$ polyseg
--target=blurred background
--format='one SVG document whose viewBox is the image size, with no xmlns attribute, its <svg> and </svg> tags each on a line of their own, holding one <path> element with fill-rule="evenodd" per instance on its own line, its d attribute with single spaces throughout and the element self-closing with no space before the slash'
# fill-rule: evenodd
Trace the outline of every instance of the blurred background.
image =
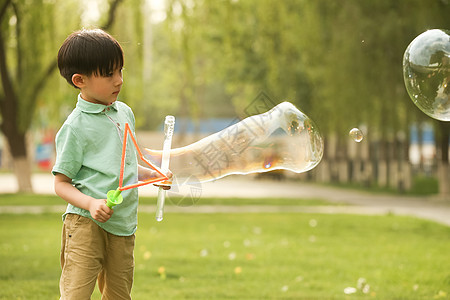
<svg viewBox="0 0 450 300">
<path fill-rule="evenodd" d="M 178 118 L 173 147 L 183 146 L 224 128 L 235 120 L 250 116 L 249 111 L 263 113 L 250 107 L 260 107 L 259 102 L 270 108 L 283 101 L 290 101 L 314 121 L 322 133 L 325 144 L 324 158 L 316 168 L 304 174 L 277 171 L 260 175 L 278 180 L 301 180 L 395 191 L 401 193 L 420 193 L 437 194 L 450 199 L 449 148 L 450 123 L 432 119 L 419 110 L 409 98 L 403 81 L 402 58 L 409 43 L 419 34 L 433 28 L 450 29 L 450 1 L 446 0 L 343 0 L 339 1 L 315 0 L 0 0 L 0 123 L 0 168 L 2 172 L 16 174 L 19 191 L 32 192 L 31 175 L 35 172 L 50 172 L 54 159 L 54 135 L 75 106 L 78 91 L 70 87 L 59 75 L 56 64 L 57 51 L 68 34 L 82 28 L 103 27 L 120 42 L 125 52 L 124 85 L 119 98 L 133 108 L 136 118 L 138 142 L 145 147 L 161 149 L 163 139 L 162 124 L 166 115 L 171 114 Z M 347 134 L 355 126 L 364 133 L 364 139 L 358 144 Z"/>
</svg>

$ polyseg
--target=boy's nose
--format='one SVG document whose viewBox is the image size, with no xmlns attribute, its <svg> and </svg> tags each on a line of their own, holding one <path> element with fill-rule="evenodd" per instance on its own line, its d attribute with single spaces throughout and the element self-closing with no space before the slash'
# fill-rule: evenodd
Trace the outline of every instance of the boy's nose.
<svg viewBox="0 0 450 300">
<path fill-rule="evenodd" d="M 118 75 L 117 77 L 116 75 L 115 84 L 118 85 L 122 85 L 123 83 L 123 79 L 122 75 Z"/>
</svg>

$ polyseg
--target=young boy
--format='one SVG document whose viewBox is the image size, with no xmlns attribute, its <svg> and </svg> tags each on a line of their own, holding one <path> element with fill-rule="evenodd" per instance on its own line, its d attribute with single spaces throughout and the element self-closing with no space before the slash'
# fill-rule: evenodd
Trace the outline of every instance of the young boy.
<svg viewBox="0 0 450 300">
<path fill-rule="evenodd" d="M 61 299 L 90 299 L 97 279 L 103 299 L 130 299 L 134 267 L 133 251 L 137 221 L 138 189 L 122 191 L 123 203 L 111 209 L 106 205 L 106 192 L 118 187 L 125 123 L 128 123 L 134 133 L 135 122 L 132 110 L 117 98 L 123 84 L 122 69 L 124 63 L 122 47 L 114 38 L 101 29 L 77 31 L 69 36 L 62 45 L 58 53 L 58 66 L 61 74 L 71 85 L 80 90 L 76 107 L 62 126 L 56 137 L 56 161 L 52 171 L 55 176 L 54 186 L 56 194 L 69 203 L 63 217 L 64 221 L 62 237 L 61 262 L 62 270 L 60 285 Z M 138 165 L 135 150 L 130 146 L 126 153 L 126 166 L 124 170 L 124 184 L 136 182 L 140 179 L 155 177 L 158 173 Z"/>
</svg>

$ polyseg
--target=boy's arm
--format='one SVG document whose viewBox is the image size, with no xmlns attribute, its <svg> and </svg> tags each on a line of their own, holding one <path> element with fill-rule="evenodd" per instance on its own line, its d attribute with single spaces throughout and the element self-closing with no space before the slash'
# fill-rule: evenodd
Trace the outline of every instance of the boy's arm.
<svg viewBox="0 0 450 300">
<path fill-rule="evenodd" d="M 72 185 L 72 180 L 64 174 L 58 173 L 55 175 L 54 186 L 56 194 L 67 202 L 75 206 L 89 211 L 92 217 L 96 220 L 103 223 L 107 221 L 113 215 L 113 210 L 106 206 L 106 199 L 97 199 L 90 196 L 84 194 Z"/>
<path fill-rule="evenodd" d="M 138 180 L 141 181 L 152 179 L 158 177 L 159 177 L 159 175 L 155 170 L 145 167 L 142 166 L 138 164 Z"/>
</svg>

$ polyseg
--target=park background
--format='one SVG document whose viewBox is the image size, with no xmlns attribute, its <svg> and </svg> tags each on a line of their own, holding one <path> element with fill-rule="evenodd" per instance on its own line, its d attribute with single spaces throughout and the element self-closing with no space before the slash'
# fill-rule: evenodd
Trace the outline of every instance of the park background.
<svg viewBox="0 0 450 300">
<path fill-rule="evenodd" d="M 155 149 L 163 147 L 162 123 L 167 114 L 177 118 L 173 147 L 186 145 L 250 115 L 264 112 L 282 101 L 292 102 L 315 122 L 322 133 L 325 145 L 323 159 L 315 169 L 302 174 L 283 172 L 266 173 L 263 178 L 300 183 L 308 182 L 404 195 L 433 204 L 449 203 L 449 123 L 429 118 L 414 105 L 407 94 L 403 81 L 402 60 L 405 49 L 416 36 L 431 28 L 450 29 L 450 3 L 446 0 L 339 0 L 158 0 L 0 0 L 0 69 L 1 173 L 16 174 L 18 194 L 0 196 L 0 205 L 47 206 L 59 203 L 56 198 L 32 195 L 32 173 L 49 173 L 54 160 L 54 135 L 75 105 L 77 92 L 58 75 L 56 53 L 67 35 L 81 28 L 102 27 L 119 40 L 125 52 L 124 85 L 119 98 L 131 106 L 136 114 L 137 138 L 141 145 Z M 150 294 L 156 299 L 183 298 L 251 298 L 256 294 L 261 298 L 330 299 L 367 298 L 390 299 L 448 299 L 450 277 L 448 265 L 448 226 L 413 218 L 386 216 L 361 216 L 275 213 L 265 214 L 189 215 L 174 213 L 169 221 L 158 227 L 152 218 L 141 212 L 136 258 L 135 299 L 147 299 Z M 43 214 L 1 214 L 0 299 L 57 299 L 60 215 L 45 209 Z M 254 203 L 269 205 L 307 205 L 304 200 L 260 199 Z M 241 205 L 251 200 L 202 199 L 202 203 Z M 357 144 L 347 133 L 355 126 L 364 132 L 364 140 Z M 366 278 L 372 286 L 368 293 L 363 292 L 364 285 L 357 287 L 357 281 Z M 356 294 L 348 295 L 342 291 L 348 286 L 359 288 Z M 143 205 L 154 206 L 154 199 L 142 199 Z M 324 205 L 311 198 L 311 205 Z"/>
<path fill-rule="evenodd" d="M 283 101 L 292 102 L 317 124 L 324 137 L 325 149 L 323 160 L 315 170 L 297 177 L 305 180 L 385 188 L 402 192 L 430 189 L 431 193 L 449 194 L 449 123 L 431 119 L 419 110 L 408 97 L 403 81 L 402 58 L 406 47 L 419 34 L 429 29 L 450 27 L 448 0 L 359 1 L 270 1 L 266 0 L 226 1 L 162 1 L 126 0 L 106 1 L 23 1 L 3 0 L 0 9 L 0 49 L 1 77 L 0 102 L 2 143 L 1 167 L 17 175 L 19 191 L 31 191 L 30 174 L 37 169 L 36 164 L 48 171 L 54 159 L 53 137 L 75 104 L 77 91 L 69 86 L 58 74 L 55 58 L 60 45 L 68 34 L 81 28 L 103 27 L 115 36 L 123 46 L 125 54 L 124 85 L 119 98 L 134 108 L 138 132 L 160 132 L 164 116 L 170 114 L 177 118 L 178 128 L 174 138 L 174 146 L 182 146 L 224 128 L 231 121 L 264 111 Z M 361 128 L 365 136 L 360 145 L 349 139 L 348 132 L 353 127 Z M 142 146 L 161 149 L 163 139 L 161 135 L 149 141 L 143 137 Z M 254 104 L 260 100 L 266 105 Z"/>
</svg>

